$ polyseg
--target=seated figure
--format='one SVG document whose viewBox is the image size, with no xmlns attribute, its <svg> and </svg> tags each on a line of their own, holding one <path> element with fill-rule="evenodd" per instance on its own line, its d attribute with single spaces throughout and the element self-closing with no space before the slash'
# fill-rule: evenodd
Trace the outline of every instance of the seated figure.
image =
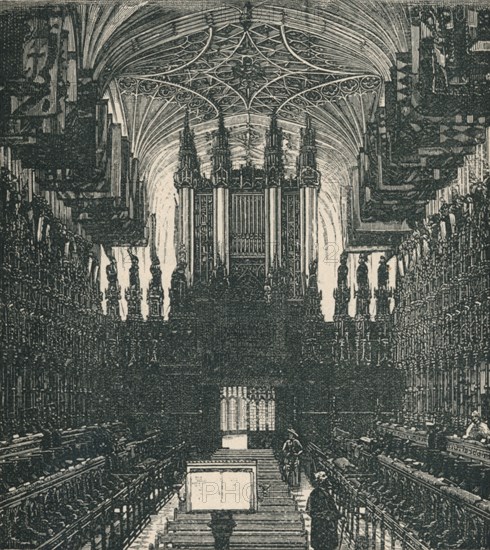
<svg viewBox="0 0 490 550">
<path fill-rule="evenodd" d="M 468 427 L 465 434 L 464 438 L 468 439 L 481 441 L 490 438 L 490 430 L 487 424 L 483 422 L 480 415 L 477 411 L 473 411 L 471 415 L 471 422 Z"/>
</svg>

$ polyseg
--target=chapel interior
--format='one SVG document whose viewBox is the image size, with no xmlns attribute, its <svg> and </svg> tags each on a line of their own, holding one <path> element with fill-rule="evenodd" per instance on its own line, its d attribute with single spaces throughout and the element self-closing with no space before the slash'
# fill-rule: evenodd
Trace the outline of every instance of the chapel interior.
<svg viewBox="0 0 490 550">
<path fill-rule="evenodd" d="M 309 550 L 313 541 L 305 501 L 318 472 L 323 471 L 340 514 L 338 550 L 481 550 L 490 547 L 490 223 L 490 5 L 472 0 L 277 0 L 265 2 L 199 0 L 4 2 L 0 8 L 0 548 L 58 550 L 245 549 Z M 189 479 L 254 479 L 250 508 L 215 516 Z M 291 433 L 301 443 L 297 484 L 284 475 L 283 444 Z"/>
</svg>

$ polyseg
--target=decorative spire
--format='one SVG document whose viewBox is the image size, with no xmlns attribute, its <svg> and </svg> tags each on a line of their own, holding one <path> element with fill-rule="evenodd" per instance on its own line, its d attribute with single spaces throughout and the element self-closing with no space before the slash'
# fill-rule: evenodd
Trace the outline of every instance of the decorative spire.
<svg viewBox="0 0 490 550">
<path fill-rule="evenodd" d="M 121 290 L 118 282 L 117 265 L 116 259 L 111 255 L 109 256 L 110 262 L 106 268 L 108 284 L 105 294 L 107 302 L 107 316 L 112 319 L 120 320 L 120 308 L 119 301 L 121 297 Z"/>
<path fill-rule="evenodd" d="M 128 305 L 128 311 L 127 320 L 141 320 L 142 318 L 141 310 L 142 290 L 140 285 L 139 268 L 139 258 L 128 248 L 127 250 L 131 260 L 131 266 L 129 272 L 129 278 L 130 286 L 125 290 L 125 295 Z"/>
<path fill-rule="evenodd" d="M 307 320 L 323 319 L 323 316 L 321 306 L 322 294 L 318 288 L 318 261 L 316 258 L 310 262 L 307 286 L 305 296 L 305 311 Z"/>
<path fill-rule="evenodd" d="M 270 127 L 266 134 L 266 143 L 264 155 L 264 168 L 266 180 L 266 186 L 270 187 L 279 185 L 282 179 L 284 167 L 283 160 L 283 134 L 282 129 L 278 126 L 277 115 L 276 111 L 274 110 L 271 116 Z"/>
<path fill-rule="evenodd" d="M 307 113 L 305 121 L 305 128 L 301 130 L 300 149 L 297 161 L 297 172 L 300 184 L 300 186 L 311 187 L 318 187 L 320 184 L 320 175 L 317 169 L 316 154 L 317 154 L 316 141 L 316 132 L 312 125 L 311 117 Z"/>
<path fill-rule="evenodd" d="M 177 188 L 186 187 L 195 187 L 200 178 L 200 164 L 196 149 L 194 132 L 190 129 L 189 115 L 189 111 L 186 110 L 184 121 L 184 127 L 180 134 L 179 165 L 174 177 L 175 185 Z"/>
<path fill-rule="evenodd" d="M 151 266 L 150 268 L 151 278 L 149 285 L 147 294 L 148 312 L 148 320 L 161 320 L 163 316 L 163 311 L 164 297 L 162 281 L 162 273 L 156 247 L 156 215 L 152 212 L 150 219 L 150 244 Z"/>
<path fill-rule="evenodd" d="M 218 122 L 218 129 L 214 135 L 214 139 L 212 156 L 213 176 L 213 182 L 216 187 L 224 187 L 228 186 L 231 176 L 232 167 L 231 158 L 231 154 L 229 144 L 229 132 L 225 127 L 223 114 L 220 110 Z"/>
</svg>

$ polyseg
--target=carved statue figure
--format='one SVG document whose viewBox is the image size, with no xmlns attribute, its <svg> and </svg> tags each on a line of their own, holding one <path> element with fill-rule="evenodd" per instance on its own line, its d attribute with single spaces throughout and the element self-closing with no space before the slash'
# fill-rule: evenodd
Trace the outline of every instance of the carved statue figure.
<svg viewBox="0 0 490 550">
<path fill-rule="evenodd" d="M 359 263 L 356 274 L 357 275 L 356 306 L 356 313 L 359 315 L 369 315 L 369 306 L 371 294 L 369 286 L 368 268 L 366 264 L 367 260 L 367 254 L 361 253 L 359 259 Z"/>
<path fill-rule="evenodd" d="M 109 286 L 117 286 L 118 275 L 117 274 L 117 263 L 115 257 L 110 256 L 110 263 L 107 265 L 106 270 L 107 278 L 108 280 Z"/>
<path fill-rule="evenodd" d="M 318 267 L 318 261 L 316 258 L 311 261 L 309 268 L 308 285 L 309 289 L 315 289 L 318 285 L 317 286 L 318 274 L 317 275 Z"/>
<path fill-rule="evenodd" d="M 139 288 L 140 284 L 139 275 L 139 260 L 137 256 L 133 253 L 129 247 L 127 250 L 131 260 L 131 266 L 129 270 L 129 280 L 131 288 Z"/>
<path fill-rule="evenodd" d="M 162 285 L 162 272 L 160 266 L 160 262 L 157 256 L 153 256 L 152 259 L 152 263 L 150 267 L 151 278 L 150 285 L 150 289 L 160 289 Z"/>
<path fill-rule="evenodd" d="M 378 288 L 387 288 L 389 279 L 388 265 L 387 264 L 385 256 L 381 256 L 380 259 L 378 270 Z"/>
<path fill-rule="evenodd" d="M 367 260 L 367 254 L 360 254 L 359 260 L 359 264 L 357 270 L 357 283 L 359 289 L 369 287 L 368 268 L 366 264 Z"/>
<path fill-rule="evenodd" d="M 340 264 L 337 271 L 337 287 L 339 288 L 343 287 L 347 287 L 348 281 L 348 269 L 347 265 L 348 255 L 344 250 L 340 257 Z"/>
<path fill-rule="evenodd" d="M 271 303 L 272 295 L 272 276 L 270 272 L 266 279 L 264 286 L 264 298 L 266 303 L 269 304 Z"/>
<path fill-rule="evenodd" d="M 184 302 L 187 294 L 187 284 L 186 269 L 187 265 L 185 247 L 184 245 L 180 250 L 179 255 L 179 260 L 175 269 L 172 274 L 171 281 L 171 290 L 170 288 L 171 303 L 172 307 L 180 305 Z"/>
</svg>

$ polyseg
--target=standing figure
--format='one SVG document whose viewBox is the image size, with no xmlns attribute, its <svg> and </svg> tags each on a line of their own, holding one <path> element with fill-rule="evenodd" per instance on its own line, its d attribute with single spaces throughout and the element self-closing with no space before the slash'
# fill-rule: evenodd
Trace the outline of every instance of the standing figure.
<svg viewBox="0 0 490 550">
<path fill-rule="evenodd" d="M 339 543 L 337 531 L 337 524 L 341 516 L 338 511 L 333 498 L 325 488 L 327 481 L 327 474 L 322 471 L 315 474 L 315 487 L 308 498 L 306 511 L 311 518 L 311 547 L 315 550 L 334 550 L 338 547 Z"/>
<path fill-rule="evenodd" d="M 292 429 L 288 429 L 289 435 L 283 446 L 283 476 L 285 481 L 287 481 L 290 486 L 297 486 L 300 481 L 300 456 L 303 452 L 303 448 L 298 438 L 298 434 Z"/>
</svg>

